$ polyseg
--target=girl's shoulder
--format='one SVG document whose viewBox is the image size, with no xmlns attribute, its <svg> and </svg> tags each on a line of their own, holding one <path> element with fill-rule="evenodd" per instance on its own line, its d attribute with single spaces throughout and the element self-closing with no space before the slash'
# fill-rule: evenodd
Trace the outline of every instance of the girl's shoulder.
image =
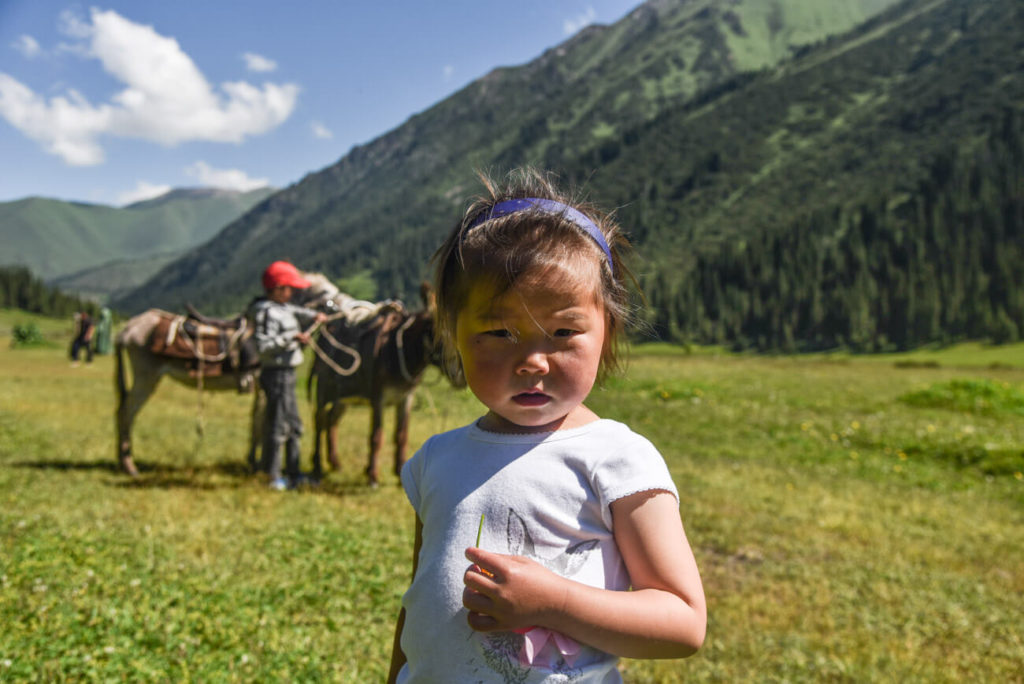
<svg viewBox="0 0 1024 684">
<path fill-rule="evenodd" d="M 580 437 L 597 441 L 603 444 L 607 444 L 610 448 L 616 448 L 628 445 L 654 449 L 653 445 L 648 438 L 636 432 L 626 424 L 612 419 L 599 419 L 579 429 L 586 431 Z"/>
<path fill-rule="evenodd" d="M 450 449 L 455 446 L 467 442 L 475 424 L 471 424 L 439 433 L 436 433 L 429 437 L 417 451 L 416 456 L 428 454 L 435 451 L 441 451 L 446 449 Z"/>
</svg>

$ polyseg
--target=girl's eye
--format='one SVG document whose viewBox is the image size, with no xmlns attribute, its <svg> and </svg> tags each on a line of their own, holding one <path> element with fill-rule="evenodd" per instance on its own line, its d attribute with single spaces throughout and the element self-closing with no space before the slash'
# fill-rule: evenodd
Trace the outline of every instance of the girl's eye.
<svg viewBox="0 0 1024 684">
<path fill-rule="evenodd" d="M 505 339 L 513 337 L 511 331 L 504 329 L 494 329 L 490 330 L 486 330 L 483 334 L 487 336 Z"/>
<path fill-rule="evenodd" d="M 563 328 L 555 331 L 554 337 L 570 337 L 576 334 L 577 332 L 576 330 Z"/>
</svg>

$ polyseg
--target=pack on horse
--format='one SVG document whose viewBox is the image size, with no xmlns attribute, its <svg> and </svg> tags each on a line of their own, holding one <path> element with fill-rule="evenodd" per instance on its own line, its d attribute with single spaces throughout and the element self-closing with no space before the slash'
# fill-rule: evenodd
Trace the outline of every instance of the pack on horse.
<svg viewBox="0 0 1024 684">
<path fill-rule="evenodd" d="M 254 392 L 248 459 L 249 466 L 255 468 L 261 440 L 263 398 L 256 381 L 259 368 L 258 355 L 250 340 L 251 330 L 243 315 L 229 320 L 210 318 L 199 314 L 189 307 L 189 315 L 182 316 L 158 309 L 150 309 L 130 319 L 115 337 L 117 405 L 115 418 L 117 431 L 117 456 L 122 470 L 133 476 L 138 474 L 132 455 L 132 427 L 137 414 L 152 395 L 164 375 L 200 391 L 208 390 Z M 308 306 L 319 306 L 338 289 L 320 274 L 306 274 L 314 284 L 304 296 Z M 126 380 L 126 364 L 131 367 L 132 383 L 129 389 Z"/>
<path fill-rule="evenodd" d="M 378 458 L 383 442 L 383 412 L 386 407 L 395 406 L 394 455 L 394 470 L 397 475 L 404 463 L 408 439 L 409 419 L 415 391 L 427 366 L 434 361 L 434 313 L 433 298 L 428 286 L 423 287 L 425 310 L 410 313 L 397 303 L 382 303 L 369 317 L 355 318 L 344 315 L 344 305 L 335 307 L 343 312 L 333 315 L 322 328 L 313 346 L 316 353 L 307 388 L 310 395 L 315 384 L 315 444 L 313 458 L 313 476 L 318 479 L 323 474 L 321 451 L 322 437 L 326 437 L 328 459 L 333 468 L 338 468 L 337 439 L 338 424 L 350 402 L 368 401 L 371 407 L 371 423 L 367 475 L 371 486 L 378 483 Z"/>
</svg>

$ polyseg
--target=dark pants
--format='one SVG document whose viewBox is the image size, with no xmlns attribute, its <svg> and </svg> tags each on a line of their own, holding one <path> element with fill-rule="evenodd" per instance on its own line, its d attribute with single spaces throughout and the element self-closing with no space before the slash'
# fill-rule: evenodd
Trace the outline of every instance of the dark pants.
<svg viewBox="0 0 1024 684">
<path fill-rule="evenodd" d="M 270 475 L 271 479 L 281 478 L 282 472 L 281 451 L 283 446 L 285 453 L 285 467 L 287 476 L 293 480 L 299 476 L 300 440 L 303 428 L 296 397 L 296 372 L 294 368 L 264 368 L 260 374 L 259 383 L 266 395 L 267 403 L 263 426 L 262 469 Z"/>
<path fill-rule="evenodd" d="M 78 361 L 79 353 L 83 348 L 86 353 L 86 361 L 90 364 L 93 360 L 93 351 L 91 341 L 81 337 L 76 337 L 72 344 L 70 355 L 73 361 Z"/>
</svg>

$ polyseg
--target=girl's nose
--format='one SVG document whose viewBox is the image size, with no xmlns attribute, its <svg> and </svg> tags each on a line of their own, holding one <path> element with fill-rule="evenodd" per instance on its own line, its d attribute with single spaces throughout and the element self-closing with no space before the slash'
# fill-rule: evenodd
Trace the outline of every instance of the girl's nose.
<svg viewBox="0 0 1024 684">
<path fill-rule="evenodd" d="M 536 374 L 546 374 L 549 369 L 549 364 L 547 354 L 541 349 L 535 347 L 524 354 L 517 366 L 516 372 L 521 375 Z"/>
</svg>

